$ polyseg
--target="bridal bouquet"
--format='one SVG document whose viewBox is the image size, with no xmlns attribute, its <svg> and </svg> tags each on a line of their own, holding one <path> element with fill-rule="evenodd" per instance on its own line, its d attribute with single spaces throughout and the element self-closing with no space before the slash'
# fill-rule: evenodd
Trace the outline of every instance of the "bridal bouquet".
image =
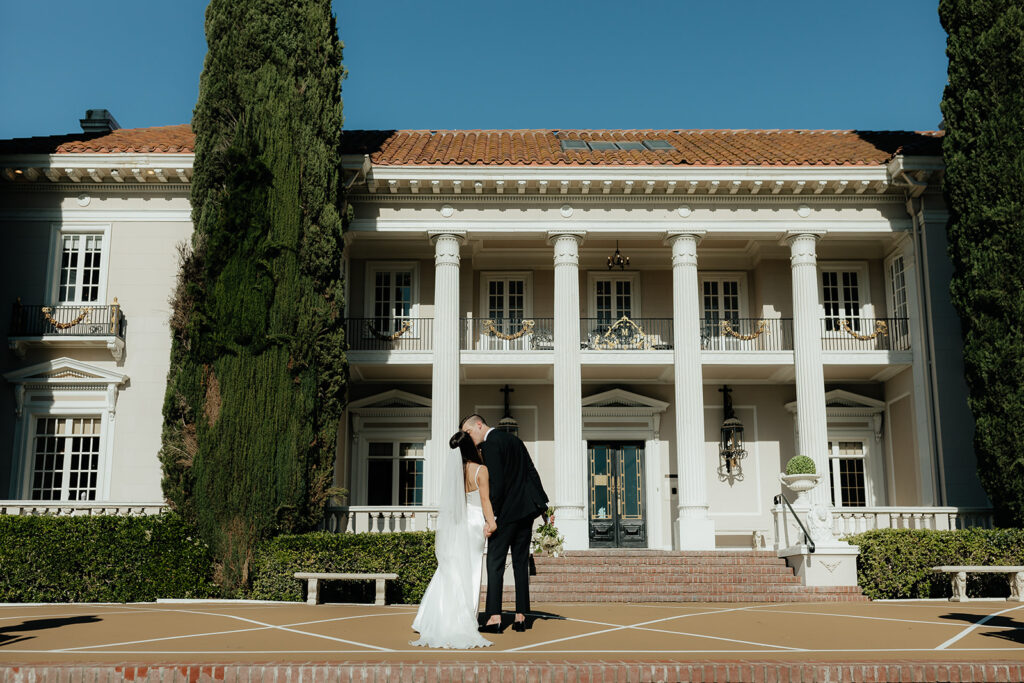
<svg viewBox="0 0 1024 683">
<path fill-rule="evenodd" d="M 546 512 L 547 521 L 534 531 L 532 539 L 532 551 L 536 554 L 546 553 L 553 557 L 557 557 L 563 553 L 563 548 L 564 538 L 559 535 L 557 529 L 554 525 L 554 512 L 553 508 L 548 508 Z"/>
</svg>

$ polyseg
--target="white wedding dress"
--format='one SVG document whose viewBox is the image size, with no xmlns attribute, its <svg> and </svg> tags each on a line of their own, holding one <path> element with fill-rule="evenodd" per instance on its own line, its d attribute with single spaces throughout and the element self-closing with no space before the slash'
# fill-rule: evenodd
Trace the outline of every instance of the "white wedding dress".
<svg viewBox="0 0 1024 683">
<path fill-rule="evenodd" d="M 453 490 L 443 495 L 439 517 L 435 551 L 438 561 L 438 567 L 424 594 L 412 627 L 421 637 L 411 645 L 436 648 L 465 649 L 490 646 L 491 642 L 482 637 L 478 631 L 478 612 L 480 597 L 483 552 L 485 543 L 483 514 L 479 489 L 465 494 L 462 482 L 462 474 L 460 470 L 457 474 L 463 502 L 460 510 L 446 509 L 444 496 L 453 497 Z M 458 457 L 461 471 L 461 456 L 456 452 L 453 457 Z"/>
</svg>

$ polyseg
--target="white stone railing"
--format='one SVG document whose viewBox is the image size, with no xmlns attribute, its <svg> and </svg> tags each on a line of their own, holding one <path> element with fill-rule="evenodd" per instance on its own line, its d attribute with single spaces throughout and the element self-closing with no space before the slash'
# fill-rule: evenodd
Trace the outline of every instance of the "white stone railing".
<svg viewBox="0 0 1024 683">
<path fill-rule="evenodd" d="M 114 515 L 129 516 L 155 515 L 164 511 L 169 507 L 164 503 L 139 503 L 80 501 L 44 501 L 22 500 L 0 500 L 0 513 L 5 515 L 68 516 Z"/>
<path fill-rule="evenodd" d="M 910 529 L 949 530 L 978 527 L 989 528 L 993 526 L 992 511 L 988 508 L 934 507 L 863 507 L 861 508 L 837 508 L 833 510 L 833 531 L 837 537 L 860 533 L 876 529 Z"/>
<path fill-rule="evenodd" d="M 434 507 L 378 506 L 328 506 L 325 512 L 325 518 L 321 529 L 335 533 L 383 533 L 436 530 L 438 510 Z"/>
</svg>

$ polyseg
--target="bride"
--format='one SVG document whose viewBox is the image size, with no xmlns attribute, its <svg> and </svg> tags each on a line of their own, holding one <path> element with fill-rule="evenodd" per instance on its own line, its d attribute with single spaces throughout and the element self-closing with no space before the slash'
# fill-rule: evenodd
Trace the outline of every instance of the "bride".
<svg viewBox="0 0 1024 683">
<path fill-rule="evenodd" d="M 412 627 L 421 637 L 411 645 L 440 648 L 465 649 L 492 645 L 478 633 L 478 613 L 485 531 L 493 532 L 496 526 L 489 498 L 489 477 L 481 457 L 471 438 L 461 431 L 451 437 L 449 444 L 452 449 L 458 449 L 459 454 L 451 453 L 445 460 L 442 474 L 441 495 L 435 545 L 438 567 L 425 592 Z"/>
</svg>

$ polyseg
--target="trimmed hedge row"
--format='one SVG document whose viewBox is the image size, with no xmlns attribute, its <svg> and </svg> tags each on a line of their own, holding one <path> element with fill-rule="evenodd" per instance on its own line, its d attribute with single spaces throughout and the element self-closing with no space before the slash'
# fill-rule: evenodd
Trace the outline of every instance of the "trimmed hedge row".
<svg viewBox="0 0 1024 683">
<path fill-rule="evenodd" d="M 858 582 L 864 594 L 873 599 L 894 598 L 933 598 L 950 597 L 950 576 L 943 574 L 933 574 L 930 567 L 942 565 L 1024 565 L 1024 529 L 972 529 L 945 531 L 887 529 L 871 531 L 848 537 L 847 541 L 860 547 L 858 562 Z M 1004 597 L 1010 593 L 1005 575 L 990 575 L 968 574 L 967 593 L 972 597 Z"/>
<path fill-rule="evenodd" d="M 212 579 L 213 567 L 208 549 L 181 517 L 172 513 L 136 517 L 104 516 L 61 517 L 0 515 L 0 602 L 124 602 L 151 601 L 157 598 L 196 598 L 217 597 L 220 591 Z"/>
<path fill-rule="evenodd" d="M 398 581 L 387 581 L 387 603 L 419 603 L 437 566 L 434 550 L 434 532 L 409 532 L 378 534 L 334 534 L 325 531 L 304 534 L 278 536 L 261 545 L 253 558 L 251 598 L 296 601 L 304 600 L 305 582 L 294 578 L 294 572 L 363 572 L 370 573 L 393 572 L 399 575 Z M 334 582 L 321 583 L 321 592 L 324 601 L 354 602 L 373 602 L 374 585 L 372 581 L 360 582 Z"/>
</svg>

